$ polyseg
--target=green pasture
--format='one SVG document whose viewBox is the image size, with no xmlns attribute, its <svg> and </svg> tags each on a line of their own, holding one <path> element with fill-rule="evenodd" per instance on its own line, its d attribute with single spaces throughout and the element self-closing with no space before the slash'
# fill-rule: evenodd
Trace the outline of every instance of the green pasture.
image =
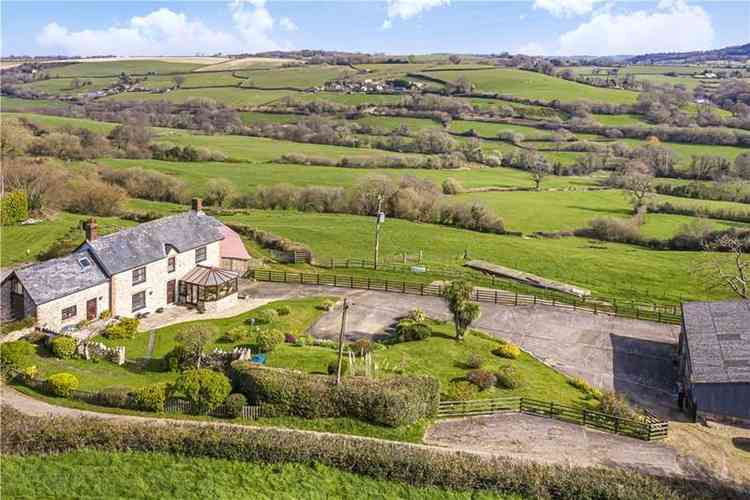
<svg viewBox="0 0 750 500">
<path fill-rule="evenodd" d="M 193 87 L 201 88 L 208 87 L 238 86 L 244 81 L 240 78 L 235 77 L 230 70 L 225 72 L 204 72 L 196 73 L 196 72 L 181 74 L 184 79 L 181 85 L 181 89 L 189 89 Z M 150 75 L 141 83 L 147 88 L 159 88 L 172 87 L 174 84 L 174 75 L 156 76 Z"/>
<path fill-rule="evenodd" d="M 15 112 L 51 108 L 63 108 L 67 106 L 65 102 L 56 100 L 28 99 L 24 99 L 7 96 L 0 96 L 0 112 Z"/>
<path fill-rule="evenodd" d="M 425 73 L 433 77 L 449 81 L 454 81 L 462 77 L 475 84 L 480 91 L 494 92 L 502 94 L 508 94 L 524 98 L 568 101 L 587 100 L 599 102 L 622 103 L 632 103 L 636 101 L 638 94 L 630 91 L 599 88 L 544 75 L 539 73 L 512 69 L 497 68 L 478 71 L 452 71 Z"/>
<path fill-rule="evenodd" d="M 304 118 L 304 115 L 292 114 L 283 114 L 269 113 L 251 112 L 238 112 L 243 123 L 247 125 L 263 124 L 276 123 L 276 124 L 283 123 L 294 123 Z"/>
<path fill-rule="evenodd" d="M 480 259 L 591 289 L 597 294 L 630 298 L 635 294 L 640 297 L 669 295 L 693 300 L 727 298 L 729 294 L 721 290 L 706 291 L 689 270 L 706 257 L 698 252 L 657 251 L 635 246 L 594 241 L 573 237 L 557 239 L 541 239 L 485 234 L 448 227 L 389 219 L 383 227 L 381 242 L 381 255 L 417 254 L 421 249 L 427 262 L 461 266 L 465 251 L 471 258 Z M 250 213 L 226 216 L 224 220 L 270 231 L 308 245 L 319 258 L 370 258 L 373 241 L 371 218 L 334 214 L 321 214 L 278 211 L 251 211 Z"/>
<path fill-rule="evenodd" d="M 326 65 L 314 66 L 313 65 L 297 68 L 283 68 L 264 70 L 239 71 L 237 75 L 245 79 L 243 85 L 264 88 L 273 88 L 286 87 L 302 89 L 306 89 L 311 87 L 322 86 L 325 82 L 336 79 L 341 79 L 356 73 L 356 71 L 346 66 L 332 66 Z"/>
<path fill-rule="evenodd" d="M 97 91 L 112 85 L 118 81 L 115 79 L 99 78 L 88 80 L 85 78 L 79 78 L 83 81 L 89 81 L 92 83 L 76 88 L 73 87 L 74 78 L 62 78 L 60 79 L 39 80 L 28 84 L 19 85 L 19 88 L 54 95 L 77 95 Z"/>
<path fill-rule="evenodd" d="M 166 101 L 176 103 L 182 103 L 195 98 L 210 98 L 219 103 L 232 107 L 239 108 L 266 104 L 291 94 L 284 91 L 264 91 L 252 89 L 238 88 L 213 88 L 191 89 L 179 89 L 163 94 L 154 94 L 142 92 L 136 93 L 123 93 L 107 97 L 103 99 L 121 101 Z"/>
<path fill-rule="evenodd" d="M 63 66 L 51 68 L 47 71 L 49 75 L 56 78 L 73 77 L 93 77 L 116 76 L 124 72 L 133 75 L 145 74 L 150 72 L 165 73 L 190 72 L 205 65 L 200 64 L 181 62 L 171 62 L 159 60 L 145 60 L 125 59 L 121 60 L 90 62 L 78 62 Z"/>
</svg>

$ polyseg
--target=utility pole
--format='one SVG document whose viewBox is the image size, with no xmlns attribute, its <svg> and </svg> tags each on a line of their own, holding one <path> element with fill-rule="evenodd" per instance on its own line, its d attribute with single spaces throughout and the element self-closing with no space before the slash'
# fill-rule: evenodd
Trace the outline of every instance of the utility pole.
<svg viewBox="0 0 750 500">
<path fill-rule="evenodd" d="M 343 355 L 343 349 L 344 333 L 346 329 L 346 324 L 347 312 L 351 304 L 348 298 L 345 298 L 344 301 L 342 311 L 341 328 L 339 336 L 338 357 L 337 367 L 336 382 L 337 386 L 341 384 L 341 375 Z"/>
<path fill-rule="evenodd" d="M 378 199 L 378 207 L 376 217 L 375 239 L 374 256 L 374 269 L 377 270 L 379 261 L 379 248 L 380 232 L 381 226 L 385 219 L 385 215 L 382 211 L 383 196 L 379 194 Z"/>
</svg>

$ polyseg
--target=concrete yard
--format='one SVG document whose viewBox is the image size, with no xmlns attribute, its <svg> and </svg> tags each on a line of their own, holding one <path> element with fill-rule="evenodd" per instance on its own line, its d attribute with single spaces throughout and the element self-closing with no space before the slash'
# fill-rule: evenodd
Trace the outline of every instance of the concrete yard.
<svg viewBox="0 0 750 500">
<path fill-rule="evenodd" d="M 681 475 L 687 473 L 676 450 L 660 442 L 648 442 L 595 430 L 574 424 L 537 416 L 513 413 L 466 418 L 440 421 L 429 428 L 424 440 L 426 444 L 473 452 L 504 456 L 516 459 L 570 466 L 616 466 L 659 475 Z"/>
</svg>

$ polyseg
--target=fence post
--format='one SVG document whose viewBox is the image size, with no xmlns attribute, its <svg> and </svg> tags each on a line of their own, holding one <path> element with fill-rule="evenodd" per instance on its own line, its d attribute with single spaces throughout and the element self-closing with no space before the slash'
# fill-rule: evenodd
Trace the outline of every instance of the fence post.
<svg viewBox="0 0 750 500">
<path fill-rule="evenodd" d="M 320 275 L 319 273 L 315 276 L 317 276 L 317 285 L 320 285 Z"/>
<path fill-rule="evenodd" d="M 287 271 L 284 271 L 283 275 L 284 279 L 284 283 L 287 283 Z"/>
<path fill-rule="evenodd" d="M 515 295 L 515 300 L 514 305 L 517 306 L 518 304 L 518 293 L 516 290 Z"/>
<path fill-rule="evenodd" d="M 494 303 L 497 304 L 498 302 L 498 293 L 497 288 L 494 293 Z"/>
<path fill-rule="evenodd" d="M 424 284 L 421 284 L 420 287 L 420 293 L 423 297 L 424 293 Z"/>
<path fill-rule="evenodd" d="M 598 303 L 594 302 L 594 313 L 596 316 L 597 312 L 597 304 Z"/>
<path fill-rule="evenodd" d="M 585 426 L 586 426 L 587 422 L 587 410 L 584 408 L 582 411 L 582 425 Z"/>
</svg>

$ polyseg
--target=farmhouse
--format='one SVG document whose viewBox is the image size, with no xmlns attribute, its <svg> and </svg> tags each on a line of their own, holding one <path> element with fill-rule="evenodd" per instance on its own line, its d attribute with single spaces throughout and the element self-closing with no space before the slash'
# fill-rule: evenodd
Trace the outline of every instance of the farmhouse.
<svg viewBox="0 0 750 500">
<path fill-rule="evenodd" d="M 15 270 L 2 281 L 2 314 L 4 320 L 34 316 L 38 327 L 56 331 L 84 320 L 95 320 L 108 310 L 112 316 L 129 317 L 150 313 L 172 304 L 194 306 L 210 312 L 228 308 L 236 303 L 240 270 L 244 270 L 249 257 L 237 234 L 217 220 L 203 212 L 200 199 L 194 199 L 190 212 L 159 219 L 106 236 L 98 236 L 96 222 L 93 218 L 84 225 L 86 240 L 70 255 Z"/>
<path fill-rule="evenodd" d="M 750 422 L 750 300 L 717 302 L 695 302 L 683 304 L 683 320 L 679 343 L 679 361 L 680 406 L 692 417 L 704 417 L 722 420 L 736 420 Z"/>
</svg>

